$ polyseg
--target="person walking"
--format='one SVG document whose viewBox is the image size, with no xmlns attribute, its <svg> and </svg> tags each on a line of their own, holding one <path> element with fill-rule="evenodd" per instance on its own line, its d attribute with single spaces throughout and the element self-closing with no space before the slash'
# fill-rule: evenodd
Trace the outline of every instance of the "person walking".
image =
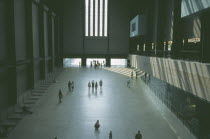
<svg viewBox="0 0 210 139">
<path fill-rule="evenodd" d="M 131 78 L 133 78 L 133 70 L 131 73 Z"/>
<path fill-rule="evenodd" d="M 101 79 L 99 82 L 100 87 L 102 87 L 103 83 L 103 81 Z"/>
<path fill-rule="evenodd" d="M 91 68 L 93 65 L 92 60 L 90 63 Z"/>
<path fill-rule="evenodd" d="M 92 86 L 93 90 L 95 86 L 94 84 L 94 80 L 92 80 Z"/>
<path fill-rule="evenodd" d="M 98 84 L 96 81 L 95 86 L 96 91 L 97 90 Z"/>
<path fill-rule="evenodd" d="M 68 84 L 68 88 L 70 92 L 71 90 L 71 82 L 69 80 Z"/>
<path fill-rule="evenodd" d="M 130 88 L 130 80 L 128 78 L 127 83 L 127 87 Z"/>
<path fill-rule="evenodd" d="M 72 80 L 72 92 L 74 89 L 74 82 Z"/>
<path fill-rule="evenodd" d="M 135 139 L 142 139 L 142 135 L 139 130 L 138 132 L 135 136 Z"/>
<path fill-rule="evenodd" d="M 88 88 L 90 89 L 91 85 L 90 81 L 88 84 Z"/>
<path fill-rule="evenodd" d="M 112 131 L 110 131 L 109 135 L 109 139 L 112 139 Z"/>
<path fill-rule="evenodd" d="M 63 102 L 62 101 L 62 99 L 63 95 L 61 90 L 60 89 L 58 95 L 59 99 L 59 103 Z"/>
<path fill-rule="evenodd" d="M 136 80 L 138 78 L 138 74 L 136 70 L 135 74 L 136 76 Z"/>
<path fill-rule="evenodd" d="M 96 130 L 98 130 L 100 126 L 99 121 L 98 119 L 94 126 Z"/>
</svg>

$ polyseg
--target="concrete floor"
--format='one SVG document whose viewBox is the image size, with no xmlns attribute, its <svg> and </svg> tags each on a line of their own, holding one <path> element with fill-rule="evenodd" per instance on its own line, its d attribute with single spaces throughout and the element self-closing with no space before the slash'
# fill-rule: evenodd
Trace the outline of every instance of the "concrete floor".
<svg viewBox="0 0 210 139">
<path fill-rule="evenodd" d="M 16 127 L 11 133 L 8 138 L 11 139 L 52 139 L 56 136 L 60 139 L 107 139 L 109 131 L 112 130 L 113 134 L 113 139 L 133 139 L 138 130 L 141 131 L 144 139 L 193 139 L 189 132 L 182 126 L 180 122 L 175 119 L 170 112 L 166 110 L 162 111 L 158 111 L 160 106 L 155 104 L 151 99 L 149 91 L 143 82 L 139 79 L 133 79 L 131 83 L 131 88 L 126 88 L 126 82 L 131 69 L 124 68 L 116 68 L 117 70 L 97 69 L 91 68 L 70 68 L 64 70 L 57 80 L 60 81 L 50 87 L 45 95 L 40 100 L 34 109 L 34 113 L 25 117 Z M 102 78 L 104 85 L 102 89 L 98 88 L 98 91 L 92 90 L 88 90 L 87 83 L 93 80 L 98 81 Z M 67 82 L 72 79 L 75 83 L 75 89 L 73 92 L 69 92 L 67 88 Z M 64 94 L 63 101 L 60 105 L 58 102 L 58 91 L 60 88 Z M 93 126 L 97 119 L 100 121 L 101 126 L 99 131 L 95 131 Z"/>
</svg>

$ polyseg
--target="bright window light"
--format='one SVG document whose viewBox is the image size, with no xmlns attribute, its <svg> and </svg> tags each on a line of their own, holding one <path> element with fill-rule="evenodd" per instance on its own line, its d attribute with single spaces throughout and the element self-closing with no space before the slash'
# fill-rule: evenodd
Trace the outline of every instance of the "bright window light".
<svg viewBox="0 0 210 139">
<path fill-rule="evenodd" d="M 93 0 L 90 0 L 90 36 L 93 36 L 93 13 L 94 15 L 93 10 Z"/>
<path fill-rule="evenodd" d="M 108 27 L 108 0 L 85 0 L 85 35 L 86 37 L 90 36 L 93 37 L 91 36 L 99 37 L 97 36 L 103 37 L 107 37 L 108 31 L 107 33 Z"/>
<path fill-rule="evenodd" d="M 79 67 L 81 64 L 81 58 L 64 58 L 63 61 L 64 68 L 75 67 Z"/>
<path fill-rule="evenodd" d="M 98 36 L 98 0 L 95 0 L 95 36 Z"/>
<path fill-rule="evenodd" d="M 116 66 L 119 67 L 117 66 L 122 67 L 126 67 L 127 65 L 127 59 L 111 59 L 111 66 Z"/>
<path fill-rule="evenodd" d="M 89 31 L 89 26 L 88 22 L 89 18 L 88 19 L 89 15 L 89 0 L 85 0 L 85 13 L 86 11 L 85 16 L 85 30 L 86 28 L 85 32 L 85 36 L 89 36 L 89 33 L 88 35 Z"/>
<path fill-rule="evenodd" d="M 108 18 L 108 0 L 105 0 L 105 4 L 104 15 L 104 36 L 107 36 L 107 26 L 108 22 L 107 24 Z"/>
</svg>

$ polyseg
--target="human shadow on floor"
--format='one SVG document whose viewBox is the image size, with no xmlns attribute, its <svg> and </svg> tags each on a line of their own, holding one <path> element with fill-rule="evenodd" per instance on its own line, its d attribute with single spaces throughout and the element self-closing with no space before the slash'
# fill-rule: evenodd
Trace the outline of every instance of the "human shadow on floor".
<svg viewBox="0 0 210 139">
<path fill-rule="evenodd" d="M 94 129 L 94 133 L 96 137 L 96 139 L 99 139 L 100 130 L 98 129 Z"/>
<path fill-rule="evenodd" d="M 104 93 L 103 92 L 103 90 L 104 89 L 100 88 L 100 94 Z"/>
<path fill-rule="evenodd" d="M 98 94 L 96 90 L 95 95 L 96 97 Z"/>
<path fill-rule="evenodd" d="M 91 93 L 89 88 L 88 93 L 88 97 L 90 98 L 91 97 Z"/>
<path fill-rule="evenodd" d="M 94 89 L 92 89 L 92 94 L 94 94 Z"/>
</svg>

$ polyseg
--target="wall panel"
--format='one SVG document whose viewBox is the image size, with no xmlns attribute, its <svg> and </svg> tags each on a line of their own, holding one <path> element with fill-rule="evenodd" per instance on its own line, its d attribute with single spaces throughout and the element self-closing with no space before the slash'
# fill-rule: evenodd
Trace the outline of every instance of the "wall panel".
<svg viewBox="0 0 210 139">
<path fill-rule="evenodd" d="M 109 5 L 109 16 L 110 22 L 108 26 L 110 35 L 110 39 L 106 41 L 103 38 L 83 38 L 84 34 L 84 8 L 85 0 L 70 0 L 72 1 L 65 0 L 64 2 L 63 13 L 64 11 L 63 34 L 64 38 L 63 39 L 64 47 L 64 51 L 63 49 L 64 56 L 94 54 L 92 55 L 99 54 L 128 54 L 129 46 L 129 21 L 130 23 L 129 14 L 129 1 L 122 1 L 118 0 L 112 1 L 114 0 L 109 0 L 110 4 Z M 84 40 L 84 44 L 83 46 L 83 42 Z M 106 51 L 109 50 L 109 52 Z M 94 40 L 95 39 L 95 43 Z"/>
<path fill-rule="evenodd" d="M 132 67 L 138 68 L 153 76 L 166 82 L 176 87 L 180 88 L 197 96 L 208 101 L 210 101 L 210 85 L 209 87 L 210 81 L 210 65 L 196 62 L 191 62 L 179 60 L 166 59 L 164 58 L 150 57 L 134 55 L 129 55 L 131 62 Z"/>
<path fill-rule="evenodd" d="M 28 79 L 29 79 L 28 75 L 29 77 L 28 70 L 28 66 L 26 65 L 20 65 L 22 66 L 18 66 L 17 69 L 16 74 L 17 72 L 17 78 L 16 76 L 17 80 L 17 89 L 18 95 L 19 95 L 24 92 L 28 89 L 28 82 L 29 84 Z"/>
<path fill-rule="evenodd" d="M 15 38 L 16 54 L 16 60 L 22 60 L 27 59 L 27 52 L 26 35 L 27 37 L 26 32 L 26 9 L 24 0 L 15 0 L 14 3 L 14 10 L 15 26 Z"/>
<path fill-rule="evenodd" d="M 44 43 L 45 53 L 45 57 L 51 56 L 49 54 L 49 36 L 48 32 L 49 34 L 48 29 L 48 15 L 46 11 L 44 11 L 43 16 L 44 31 Z"/>
<path fill-rule="evenodd" d="M 36 6 L 38 5 L 32 4 L 32 27 L 33 35 L 32 33 L 33 39 L 33 52 L 34 58 L 39 58 L 39 50 L 40 52 L 39 47 L 39 42 L 40 44 L 39 39 L 39 7 Z"/>
<path fill-rule="evenodd" d="M 0 1 L 0 61 L 5 60 L 8 56 L 7 57 L 8 52 L 7 51 L 7 41 L 6 34 L 7 36 L 6 29 L 6 24 L 8 24 L 4 21 L 6 21 L 6 5 L 4 1 Z"/>
</svg>

